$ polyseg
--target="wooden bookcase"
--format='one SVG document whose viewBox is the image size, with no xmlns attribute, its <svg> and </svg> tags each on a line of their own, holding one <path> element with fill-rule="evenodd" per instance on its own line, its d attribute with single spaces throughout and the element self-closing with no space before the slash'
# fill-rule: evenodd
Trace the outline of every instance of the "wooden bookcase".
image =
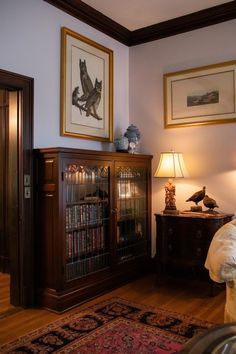
<svg viewBox="0 0 236 354">
<path fill-rule="evenodd" d="M 58 312 L 62 312 L 69 308 L 94 297 L 142 274 L 149 269 L 151 254 L 151 156 L 147 155 L 96 151 L 66 148 L 35 149 L 35 181 L 36 218 L 35 222 L 37 239 L 36 249 L 37 255 L 37 288 L 38 304 Z"/>
</svg>

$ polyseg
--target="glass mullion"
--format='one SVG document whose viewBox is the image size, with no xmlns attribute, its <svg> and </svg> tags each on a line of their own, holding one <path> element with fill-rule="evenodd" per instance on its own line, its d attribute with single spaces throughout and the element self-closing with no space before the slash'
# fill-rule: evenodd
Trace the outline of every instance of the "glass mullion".
<svg viewBox="0 0 236 354">
<path fill-rule="evenodd" d="M 108 206 L 108 186 L 109 170 L 108 166 L 83 165 L 75 164 L 67 164 L 65 173 L 66 187 L 66 199 L 67 203 L 66 208 L 66 257 L 67 261 L 66 268 L 66 276 L 67 280 L 71 280 L 91 274 L 105 268 L 109 265 L 108 244 L 106 238 L 108 234 L 108 226 L 109 218 L 107 210 Z"/>
<path fill-rule="evenodd" d="M 147 182 L 146 179 L 146 173 L 145 168 L 121 166 L 116 169 L 117 187 L 117 202 L 118 206 L 117 233 L 117 246 L 118 260 L 123 261 L 138 256 L 144 253 L 146 249 L 146 226 L 147 210 L 146 187 Z"/>
</svg>

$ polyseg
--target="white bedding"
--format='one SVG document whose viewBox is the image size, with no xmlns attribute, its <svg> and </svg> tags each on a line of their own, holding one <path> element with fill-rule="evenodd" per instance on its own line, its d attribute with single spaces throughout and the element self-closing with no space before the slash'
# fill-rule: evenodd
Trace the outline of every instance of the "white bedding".
<svg viewBox="0 0 236 354">
<path fill-rule="evenodd" d="M 236 221 L 235 219 L 222 226 L 215 234 L 212 240 L 210 245 L 205 263 L 205 267 L 209 270 L 209 275 L 211 279 L 215 281 L 220 283 L 225 282 L 230 282 L 230 287 L 236 286 Z"/>
<path fill-rule="evenodd" d="M 236 322 L 236 221 L 235 219 L 224 225 L 217 231 L 212 240 L 209 248 L 205 264 L 205 266 L 209 271 L 209 275 L 212 280 L 220 283 L 225 282 L 226 284 L 226 299 L 224 317 L 224 322 Z"/>
</svg>

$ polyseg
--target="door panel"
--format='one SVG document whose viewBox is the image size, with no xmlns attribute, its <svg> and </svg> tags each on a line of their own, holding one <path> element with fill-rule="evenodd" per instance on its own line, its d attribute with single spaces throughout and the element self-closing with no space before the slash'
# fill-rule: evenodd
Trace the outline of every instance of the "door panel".
<svg viewBox="0 0 236 354">
<path fill-rule="evenodd" d="M 109 243 L 109 229 L 110 221 L 109 212 L 110 208 L 109 206 L 110 194 L 109 190 L 110 180 L 110 166 L 102 163 L 84 161 L 76 160 L 65 160 L 64 175 L 64 191 L 66 203 L 65 228 L 66 230 L 66 244 L 64 248 L 66 251 L 66 281 L 82 278 L 109 267 L 111 262 L 109 252 L 111 246 Z"/>
<path fill-rule="evenodd" d="M 9 96 L 7 90 L 0 89 L 0 271 L 4 273 L 9 273 L 9 246 L 7 230 L 7 212 L 6 208 L 7 202 L 7 177 L 6 173 L 7 169 L 8 137 L 8 128 Z"/>
<path fill-rule="evenodd" d="M 17 103 L 11 113 L 12 119 L 8 120 L 11 124 L 11 138 L 14 142 L 9 152 L 9 159 L 4 159 L 5 169 L 14 168 L 14 172 L 7 175 L 12 184 L 9 191 L 9 200 L 11 205 L 5 209 L 5 213 L 9 210 L 11 214 L 11 219 L 9 244 L 11 287 L 11 304 L 16 306 L 29 307 L 34 305 L 35 301 L 34 276 L 34 246 L 33 223 L 33 201 L 32 197 L 33 167 L 33 89 L 34 81 L 32 78 L 0 69 L 0 89 L 8 91 L 11 96 L 12 103 Z M 27 185 L 27 197 L 25 191 L 24 176 L 27 176 L 27 181 L 30 181 L 30 185 Z M 0 141 L 2 147 L 3 140 L 1 136 Z M 4 188 L 2 183 L 0 188 Z M 3 210 L 1 206 L 1 214 Z"/>
<path fill-rule="evenodd" d="M 20 269 L 20 263 L 18 260 L 18 256 L 20 247 L 19 232 L 19 193 L 18 188 L 19 182 L 18 159 L 18 147 L 19 125 L 22 115 L 20 102 L 21 98 L 21 91 L 9 91 L 9 123 L 8 146 L 7 176 L 7 223 L 8 239 L 10 244 L 16 247 L 10 247 L 10 268 L 18 262 L 18 266 Z M 17 299 L 20 297 L 20 280 L 18 274 L 14 273 L 11 273 L 10 291 L 11 303 L 16 304 L 18 303 Z M 12 259 L 15 262 L 11 262 Z"/>
<path fill-rule="evenodd" d="M 147 171 L 147 167 L 144 165 L 136 166 L 129 163 L 129 165 L 123 164 L 124 165 L 117 164 L 115 169 L 116 181 L 117 220 L 117 248 L 118 262 L 124 262 L 128 260 L 148 253 L 148 233 L 147 229 L 148 221 L 147 186 L 148 184 Z"/>
</svg>

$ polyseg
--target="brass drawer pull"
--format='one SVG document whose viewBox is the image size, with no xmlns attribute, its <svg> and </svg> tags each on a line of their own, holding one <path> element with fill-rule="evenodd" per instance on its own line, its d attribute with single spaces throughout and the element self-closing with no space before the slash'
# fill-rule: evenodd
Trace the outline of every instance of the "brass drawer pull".
<svg viewBox="0 0 236 354">
<path fill-rule="evenodd" d="M 197 230 L 196 233 L 196 237 L 197 239 L 201 239 L 202 238 L 202 234 L 201 230 Z"/>
</svg>

